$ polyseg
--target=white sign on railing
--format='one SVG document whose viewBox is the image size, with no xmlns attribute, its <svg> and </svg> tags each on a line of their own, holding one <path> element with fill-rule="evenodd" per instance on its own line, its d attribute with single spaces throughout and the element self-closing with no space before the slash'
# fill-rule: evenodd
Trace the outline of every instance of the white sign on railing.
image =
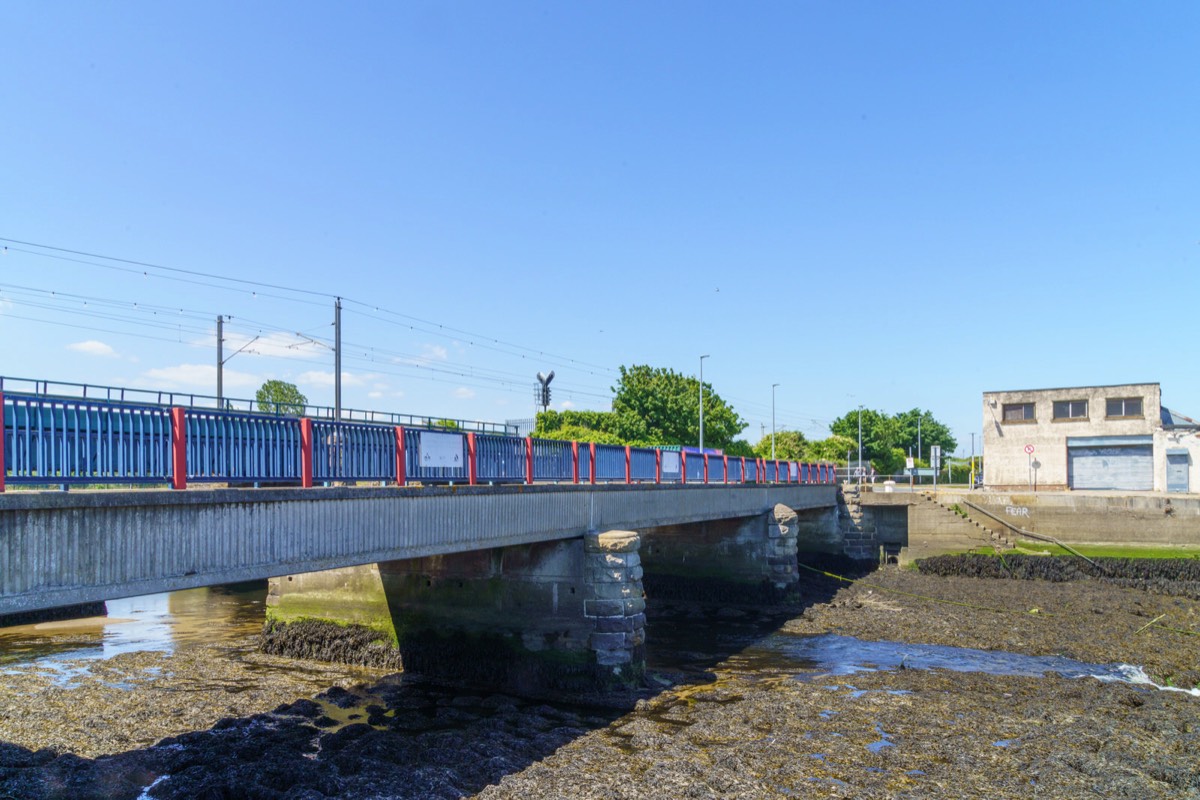
<svg viewBox="0 0 1200 800">
<path fill-rule="evenodd" d="M 661 453 L 661 470 L 665 473 L 672 473 L 679 472 L 681 468 L 680 453 L 672 451 L 665 451 Z"/>
<path fill-rule="evenodd" d="M 463 447 L 461 434 L 425 432 L 419 432 L 419 462 L 422 467 L 433 468 L 460 468 L 463 464 Z"/>
</svg>

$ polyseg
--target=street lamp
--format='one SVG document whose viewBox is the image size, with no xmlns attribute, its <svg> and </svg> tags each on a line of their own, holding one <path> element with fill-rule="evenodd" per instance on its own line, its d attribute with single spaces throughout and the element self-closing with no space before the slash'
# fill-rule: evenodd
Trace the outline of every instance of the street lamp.
<svg viewBox="0 0 1200 800">
<path fill-rule="evenodd" d="M 862 466 L 862 414 L 863 406 L 860 404 L 858 411 L 858 461 L 857 474 L 859 486 L 861 491 L 863 473 Z"/>
<path fill-rule="evenodd" d="M 780 384 L 776 383 L 772 385 L 772 424 L 771 447 L 771 457 L 773 461 L 776 457 L 776 451 L 775 436 L 776 432 L 775 413 L 775 390 Z"/>
<path fill-rule="evenodd" d="M 702 454 L 704 447 L 704 427 L 703 404 L 703 360 L 711 356 L 707 354 L 700 357 L 699 394 L 699 449 Z"/>
</svg>

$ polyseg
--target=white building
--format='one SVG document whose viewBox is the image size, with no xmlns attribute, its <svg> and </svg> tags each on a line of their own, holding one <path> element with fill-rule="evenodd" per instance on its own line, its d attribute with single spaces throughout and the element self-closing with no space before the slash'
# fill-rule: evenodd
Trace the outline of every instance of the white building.
<svg viewBox="0 0 1200 800">
<path fill-rule="evenodd" d="M 1104 386 L 989 392 L 983 394 L 984 485 L 992 489 L 1098 489 L 1171 492 L 1200 491 L 1200 472 L 1196 472 L 1200 451 L 1200 423 L 1162 407 L 1159 383 Z"/>
</svg>

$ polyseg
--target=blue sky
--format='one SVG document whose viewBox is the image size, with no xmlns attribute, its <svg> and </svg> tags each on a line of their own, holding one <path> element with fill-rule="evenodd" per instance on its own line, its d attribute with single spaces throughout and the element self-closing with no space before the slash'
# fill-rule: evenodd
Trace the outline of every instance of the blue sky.
<svg viewBox="0 0 1200 800">
<path fill-rule="evenodd" d="M 492 420 L 532 416 L 535 373 L 555 369 L 555 407 L 604 408 L 619 364 L 647 363 L 695 374 L 705 353 L 704 378 L 748 420 L 751 441 L 771 425 L 771 385 L 776 382 L 776 425 L 821 438 L 831 420 L 859 404 L 888 412 L 924 407 L 953 428 L 964 454 L 979 426 L 983 390 L 1160 381 L 1167 406 L 1200 415 L 1193 332 L 1199 285 L 1200 6 L 1193 3 L 660 3 L 6 3 L 0 10 L 1 238 L 302 290 L 298 293 L 8 243 L 0 258 L 0 375 L 215 393 L 215 315 L 229 315 L 226 352 L 261 337 L 226 364 L 226 395 L 249 397 L 266 377 L 295 381 L 313 402 L 332 403 L 332 366 L 331 341 L 333 296 L 344 296 L 344 406 Z"/>
</svg>

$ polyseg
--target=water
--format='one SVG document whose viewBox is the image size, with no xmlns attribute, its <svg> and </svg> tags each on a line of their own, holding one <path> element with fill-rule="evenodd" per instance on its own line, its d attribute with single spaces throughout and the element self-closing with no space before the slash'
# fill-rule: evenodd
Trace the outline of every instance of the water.
<svg viewBox="0 0 1200 800">
<path fill-rule="evenodd" d="M 232 646 L 248 646 L 251 638 L 260 631 L 263 623 L 266 592 L 265 584 L 239 584 L 234 586 L 203 588 L 107 601 L 108 616 L 54 621 L 0 629 L 0 673 L 9 674 L 33 670 L 49 674 L 60 687 L 71 688 L 76 678 L 88 672 L 93 664 L 124 653 L 141 652 L 161 652 L 169 655 L 194 644 L 228 643 Z"/>
<path fill-rule="evenodd" d="M 799 636 L 778 630 L 785 618 L 751 611 L 733 614 L 727 609 L 670 606 L 651 615 L 648 633 L 648 667 L 652 675 L 665 672 L 707 673 L 719 665 L 722 672 L 761 677 L 792 673 L 805 680 L 820 675 L 845 676 L 860 672 L 905 669 L 937 669 L 1035 678 L 1053 672 L 1065 677 L 1117 681 L 1200 696 L 1200 690 L 1155 685 L 1140 667 L 1127 664 L 1092 664 L 1058 656 L 1038 656 L 946 646 L 866 641 L 841 635 Z M 58 621 L 0 629 L 0 673 L 39 671 L 51 676 L 56 684 L 68 689 L 97 662 L 128 652 L 174 652 L 194 644 L 229 643 L 231 654 L 251 648 L 264 620 L 266 588 L 264 584 L 242 584 L 234 586 L 205 588 L 109 601 L 108 616 Z"/>
</svg>

